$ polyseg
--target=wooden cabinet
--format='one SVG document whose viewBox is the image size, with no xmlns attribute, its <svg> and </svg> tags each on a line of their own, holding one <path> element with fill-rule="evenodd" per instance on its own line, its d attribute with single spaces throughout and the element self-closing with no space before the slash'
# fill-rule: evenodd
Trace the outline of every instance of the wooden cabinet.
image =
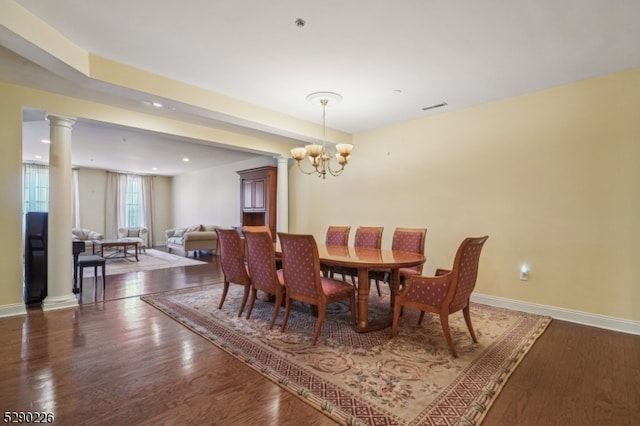
<svg viewBox="0 0 640 426">
<path fill-rule="evenodd" d="M 240 200 L 241 218 L 241 226 L 257 226 L 266 225 L 270 228 L 275 241 L 276 236 L 277 174 L 277 167 L 266 166 L 237 172 L 240 176 L 240 184 L 241 196 Z"/>
</svg>

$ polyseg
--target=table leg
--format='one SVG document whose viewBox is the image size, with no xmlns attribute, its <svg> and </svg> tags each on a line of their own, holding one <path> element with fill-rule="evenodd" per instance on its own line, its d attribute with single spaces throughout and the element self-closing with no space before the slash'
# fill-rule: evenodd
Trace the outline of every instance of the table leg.
<svg viewBox="0 0 640 426">
<path fill-rule="evenodd" d="M 357 332 L 368 332 L 383 329 L 391 325 L 392 315 L 385 319 L 381 319 L 374 321 L 369 321 L 368 316 L 368 301 L 370 290 L 370 286 L 369 273 L 368 269 L 364 268 L 358 270 L 358 298 L 357 302 L 358 314 L 358 325 L 356 329 Z"/>
<path fill-rule="evenodd" d="M 136 242 L 134 246 L 134 249 L 136 261 L 139 261 L 138 255 L 139 253 L 139 244 Z"/>
</svg>

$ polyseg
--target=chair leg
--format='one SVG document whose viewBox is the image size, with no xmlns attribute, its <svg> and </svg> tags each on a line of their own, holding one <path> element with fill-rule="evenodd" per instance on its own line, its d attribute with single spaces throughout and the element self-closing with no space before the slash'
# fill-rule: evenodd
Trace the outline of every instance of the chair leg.
<svg viewBox="0 0 640 426">
<path fill-rule="evenodd" d="M 251 292 L 251 296 L 249 302 L 249 306 L 248 311 L 246 317 L 246 319 L 250 319 L 250 315 L 251 315 L 255 300 L 256 300 L 257 296 L 257 289 L 253 288 L 252 288 Z"/>
<path fill-rule="evenodd" d="M 425 311 L 421 311 L 420 314 L 418 322 L 418 325 L 421 325 L 422 321 L 424 317 Z"/>
<path fill-rule="evenodd" d="M 320 334 L 324 320 L 326 312 L 326 305 L 322 304 L 318 307 L 318 317 L 314 334 L 312 342 L 312 345 L 316 345 L 317 340 Z"/>
<path fill-rule="evenodd" d="M 440 313 L 440 320 L 445 338 L 454 358 L 457 358 L 457 353 L 454 346 L 452 338 L 450 332 L 448 321 L 448 317 L 449 317 L 448 313 Z"/>
<path fill-rule="evenodd" d="M 94 301 L 97 301 L 98 281 L 98 267 L 96 266 L 94 266 Z"/>
<path fill-rule="evenodd" d="M 250 285 L 245 285 L 244 288 L 243 299 L 238 313 L 238 317 L 241 317 L 242 313 L 243 312 L 249 297 L 250 289 L 251 289 Z"/>
<path fill-rule="evenodd" d="M 281 328 L 281 332 L 284 332 L 287 324 L 290 311 L 291 303 L 291 299 L 288 297 L 286 297 L 285 312 L 284 318 L 283 319 L 283 323 Z"/>
<path fill-rule="evenodd" d="M 282 291 L 278 291 L 276 294 L 275 299 L 275 304 L 274 309 L 269 327 L 269 329 L 272 329 L 273 325 L 274 325 L 279 312 L 280 306 L 282 302 L 283 294 L 282 296 Z"/>
<path fill-rule="evenodd" d="M 221 309 L 226 298 L 229 287 L 229 283 L 228 281 L 224 281 L 224 285 L 223 292 L 222 294 L 220 303 L 218 308 Z"/>
<path fill-rule="evenodd" d="M 466 323 L 471 336 L 474 343 L 477 343 L 477 339 L 473 329 L 470 317 L 469 305 L 468 305 L 464 308 L 463 309 L 463 313 L 465 320 Z"/>
<path fill-rule="evenodd" d="M 104 301 L 106 298 L 105 292 L 106 290 L 106 284 L 105 267 L 105 263 L 102 263 L 101 265 L 102 279 L 102 297 Z"/>
<path fill-rule="evenodd" d="M 80 267 L 79 270 L 79 294 L 80 300 L 82 300 L 83 284 L 83 267 Z"/>
<path fill-rule="evenodd" d="M 377 292 L 379 297 L 381 297 L 381 291 L 379 283 L 379 280 L 377 279 L 375 279 L 375 281 Z"/>
</svg>

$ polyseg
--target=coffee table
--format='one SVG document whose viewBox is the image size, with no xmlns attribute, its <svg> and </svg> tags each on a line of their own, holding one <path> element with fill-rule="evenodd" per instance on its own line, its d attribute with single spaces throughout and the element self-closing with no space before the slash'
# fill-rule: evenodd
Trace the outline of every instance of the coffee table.
<svg viewBox="0 0 640 426">
<path fill-rule="evenodd" d="M 93 254 L 98 254 L 96 253 L 99 249 L 100 256 L 106 259 L 121 258 L 128 259 L 129 249 L 133 249 L 133 255 L 136 261 L 139 261 L 138 255 L 139 249 L 137 241 L 93 241 Z M 107 249 L 107 253 L 105 256 L 105 249 Z"/>
</svg>

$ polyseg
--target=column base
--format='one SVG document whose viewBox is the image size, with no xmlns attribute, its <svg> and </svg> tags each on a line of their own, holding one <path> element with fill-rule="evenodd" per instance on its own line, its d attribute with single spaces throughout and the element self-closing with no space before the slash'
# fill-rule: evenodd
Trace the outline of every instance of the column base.
<svg viewBox="0 0 640 426">
<path fill-rule="evenodd" d="M 79 303 L 78 299 L 72 292 L 67 295 L 59 296 L 54 297 L 48 296 L 43 300 L 42 305 L 42 310 L 45 311 L 68 308 L 73 307 L 78 307 Z"/>
</svg>

